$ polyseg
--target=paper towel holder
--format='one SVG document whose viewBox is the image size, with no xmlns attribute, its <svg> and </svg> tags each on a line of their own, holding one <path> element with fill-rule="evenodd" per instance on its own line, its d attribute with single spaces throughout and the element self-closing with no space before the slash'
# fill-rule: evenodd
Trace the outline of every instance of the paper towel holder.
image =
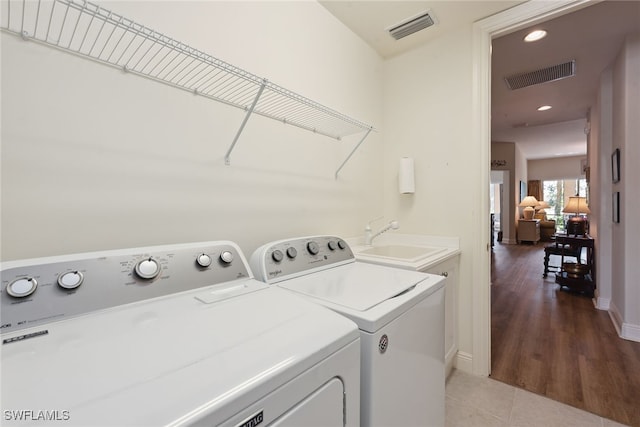
<svg viewBox="0 0 640 427">
<path fill-rule="evenodd" d="M 400 194 L 415 194 L 415 183 L 414 162 L 413 158 L 407 157 L 402 157 L 400 160 L 398 176 L 398 180 L 399 190 Z"/>
</svg>

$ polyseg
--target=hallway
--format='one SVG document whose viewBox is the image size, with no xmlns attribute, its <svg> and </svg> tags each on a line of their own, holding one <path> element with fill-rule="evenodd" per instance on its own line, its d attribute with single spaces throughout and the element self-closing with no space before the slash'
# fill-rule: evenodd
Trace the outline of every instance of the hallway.
<svg viewBox="0 0 640 427">
<path fill-rule="evenodd" d="M 492 255 L 492 321 L 492 378 L 500 381 L 628 425 L 640 426 L 640 344 L 619 338 L 607 312 L 594 309 L 591 298 L 559 289 L 553 273 L 543 279 L 544 242 L 534 245 L 506 245 L 496 242 Z"/>
</svg>

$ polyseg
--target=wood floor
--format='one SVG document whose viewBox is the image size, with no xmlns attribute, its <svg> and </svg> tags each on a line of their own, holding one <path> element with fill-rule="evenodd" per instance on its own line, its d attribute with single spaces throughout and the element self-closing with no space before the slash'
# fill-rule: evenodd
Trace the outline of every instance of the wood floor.
<svg viewBox="0 0 640 427">
<path fill-rule="evenodd" d="M 533 245 L 504 245 L 496 242 L 492 255 L 492 378 L 619 422 L 628 425 L 640 427 L 640 343 L 624 340 L 619 338 L 607 312 L 595 309 L 591 298 L 559 289 L 553 273 L 543 279 L 544 242 Z"/>
</svg>

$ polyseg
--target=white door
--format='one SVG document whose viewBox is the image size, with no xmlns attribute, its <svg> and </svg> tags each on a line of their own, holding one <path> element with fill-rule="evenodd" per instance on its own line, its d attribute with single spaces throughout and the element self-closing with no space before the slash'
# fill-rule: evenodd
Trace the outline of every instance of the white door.
<svg viewBox="0 0 640 427">
<path fill-rule="evenodd" d="M 300 402 L 293 408 L 281 417 L 272 423 L 271 426 L 284 427 L 298 427 L 302 426 L 309 427 L 342 427 L 344 418 L 344 406 L 343 401 L 344 391 L 342 382 L 335 378 Z"/>
</svg>

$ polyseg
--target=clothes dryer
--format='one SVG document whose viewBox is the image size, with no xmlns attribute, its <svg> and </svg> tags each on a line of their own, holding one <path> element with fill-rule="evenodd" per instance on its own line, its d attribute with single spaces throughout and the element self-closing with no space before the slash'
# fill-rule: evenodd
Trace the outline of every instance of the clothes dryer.
<svg viewBox="0 0 640 427">
<path fill-rule="evenodd" d="M 337 236 L 313 236 L 275 241 L 264 245 L 253 253 L 250 262 L 253 271 L 257 278 L 333 310 L 354 321 L 359 326 L 361 339 L 361 418 L 363 426 L 379 427 L 392 426 L 443 426 L 445 413 L 444 322 L 444 278 L 440 276 L 365 263 L 357 262 L 348 244 Z"/>
<path fill-rule="evenodd" d="M 8 262 L 1 264 L 2 376 L 2 425 L 129 426 L 337 426 L 359 426 L 359 332 L 354 322 L 287 292 L 254 280 L 245 257 L 235 243 L 223 241 L 179 245 L 161 246 Z"/>
</svg>

